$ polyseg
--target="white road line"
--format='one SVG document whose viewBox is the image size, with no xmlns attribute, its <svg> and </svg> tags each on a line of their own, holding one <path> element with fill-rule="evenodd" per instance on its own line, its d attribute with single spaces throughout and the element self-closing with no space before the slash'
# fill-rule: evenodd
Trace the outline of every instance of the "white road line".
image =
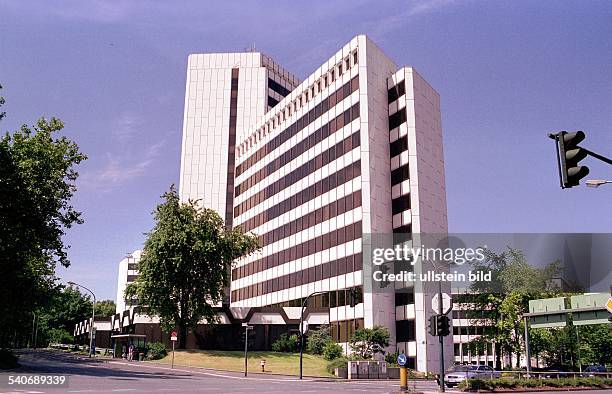
<svg viewBox="0 0 612 394">
<path fill-rule="evenodd" d="M 115 392 L 120 392 L 133 391 L 137 391 L 137 389 L 113 389 L 110 391 Z"/>
<path fill-rule="evenodd" d="M 87 389 L 85 390 L 80 390 L 68 391 L 68 393 L 78 393 L 93 392 L 94 390 Z"/>
</svg>

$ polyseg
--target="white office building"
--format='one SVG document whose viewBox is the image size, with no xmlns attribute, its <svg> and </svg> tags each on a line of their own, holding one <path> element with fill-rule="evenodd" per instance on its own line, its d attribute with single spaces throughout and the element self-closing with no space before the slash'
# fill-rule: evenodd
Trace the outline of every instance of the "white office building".
<svg viewBox="0 0 612 394">
<path fill-rule="evenodd" d="M 188 61 L 180 182 L 181 200 L 200 199 L 203 206 L 217 210 L 228 226 L 239 226 L 260 236 L 262 251 L 239 261 L 232 273 L 230 307 L 296 307 L 312 292 L 321 292 L 308 302 L 311 308 L 329 308 L 328 319 L 337 342 L 346 343 L 356 328 L 382 325 L 389 328 L 392 336 L 391 350 L 400 349 L 409 355 L 409 366 L 422 371 L 438 371 L 438 339 L 427 334 L 427 320 L 431 313 L 431 289 L 420 288 L 402 296 L 362 292 L 362 237 L 369 233 L 447 233 L 447 218 L 439 95 L 414 68 L 398 66 L 364 35 L 358 35 L 334 54 L 302 82 L 261 53 L 191 54 Z M 351 288 L 358 292 L 358 302 L 353 308 L 349 304 L 347 293 Z M 446 337 L 447 364 L 453 359 L 452 337 Z"/>
</svg>

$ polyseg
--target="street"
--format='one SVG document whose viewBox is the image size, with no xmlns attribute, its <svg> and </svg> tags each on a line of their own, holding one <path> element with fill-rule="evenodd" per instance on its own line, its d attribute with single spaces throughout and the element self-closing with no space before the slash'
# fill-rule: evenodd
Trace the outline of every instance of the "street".
<svg viewBox="0 0 612 394">
<path fill-rule="evenodd" d="M 55 351 L 41 350 L 33 351 L 29 350 L 21 352 L 20 363 L 24 367 L 17 371 L 1 373 L 0 393 L 14 392 L 37 393 L 57 392 L 68 393 L 115 393 L 120 392 L 175 393 L 246 393 L 315 393 L 324 392 L 345 393 L 365 392 L 372 393 L 390 393 L 399 391 L 399 381 L 351 381 L 320 378 L 306 378 L 302 381 L 294 377 L 254 374 L 245 378 L 240 372 L 229 372 L 177 366 L 173 370 L 168 366 L 134 362 L 93 360 Z M 7 385 L 8 375 L 29 374 L 65 374 L 68 378 L 68 387 L 17 387 Z M 420 381 L 415 384 L 418 391 L 429 393 L 437 392 L 434 381 Z"/>
</svg>

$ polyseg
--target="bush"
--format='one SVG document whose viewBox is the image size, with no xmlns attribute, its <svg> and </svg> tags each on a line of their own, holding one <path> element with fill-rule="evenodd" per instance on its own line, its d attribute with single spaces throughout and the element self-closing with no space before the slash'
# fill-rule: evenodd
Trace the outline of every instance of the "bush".
<svg viewBox="0 0 612 394">
<path fill-rule="evenodd" d="M 0 369 L 11 369 L 19 367 L 19 365 L 17 361 L 17 357 L 11 352 L 7 349 L 0 349 Z"/>
<path fill-rule="evenodd" d="M 388 352 L 385 356 L 385 360 L 389 366 L 393 366 L 397 365 L 397 359 L 400 353 L 397 349 L 394 353 Z"/>
<path fill-rule="evenodd" d="M 149 360 L 155 360 L 164 358 L 168 354 L 164 344 L 160 342 L 149 342 L 146 346 L 146 358 Z"/>
<path fill-rule="evenodd" d="M 318 330 L 314 330 L 309 333 L 307 343 L 307 350 L 311 353 L 317 355 L 323 354 L 323 349 L 328 343 L 333 341 L 330 333 L 331 331 L 329 326 L 324 326 Z"/>
<path fill-rule="evenodd" d="M 326 360 L 333 360 L 338 358 L 342 356 L 343 355 L 343 351 L 342 347 L 338 344 L 333 342 L 328 342 L 324 347 L 322 352 L 323 356 Z"/>
<path fill-rule="evenodd" d="M 70 344 L 74 342 L 74 338 L 67 330 L 63 329 L 55 329 L 55 328 L 48 331 L 49 342 L 53 344 Z"/>
<path fill-rule="evenodd" d="M 327 371 L 331 374 L 335 373 L 334 372 L 335 368 L 347 368 L 348 364 L 347 365 L 348 360 L 344 357 L 340 357 L 333 360 L 329 362 L 327 366 Z"/>
<path fill-rule="evenodd" d="M 536 379 L 483 379 L 469 379 L 459 384 L 459 389 L 467 391 L 492 391 L 497 388 L 506 389 L 510 389 L 525 388 L 529 389 L 545 387 L 552 388 L 586 387 L 603 388 L 608 388 L 612 387 L 612 379 L 592 378 L 585 378 L 579 377 L 577 378 L 564 378 L 556 379 L 552 378 Z"/>
<path fill-rule="evenodd" d="M 385 348 L 389 345 L 390 331 L 385 327 L 379 326 L 375 326 L 372 328 L 358 328 L 350 339 L 350 348 L 361 357 L 365 359 L 371 358 L 373 354 L 377 352 L 377 349 Z"/>
<path fill-rule="evenodd" d="M 286 333 L 282 333 L 279 337 L 272 345 L 272 350 L 276 352 L 296 352 L 298 349 L 298 336 L 294 334 L 290 336 Z"/>
</svg>

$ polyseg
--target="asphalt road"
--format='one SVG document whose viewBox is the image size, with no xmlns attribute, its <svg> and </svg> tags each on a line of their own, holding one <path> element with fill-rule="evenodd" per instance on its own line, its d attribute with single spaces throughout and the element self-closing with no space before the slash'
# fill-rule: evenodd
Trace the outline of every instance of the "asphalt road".
<svg viewBox="0 0 612 394">
<path fill-rule="evenodd" d="M 167 366 L 136 362 L 91 360 L 62 352 L 40 350 L 36 351 L 23 351 L 20 356 L 21 370 L 0 373 L 0 393 L 16 392 L 23 393 L 181 393 L 317 393 L 325 392 L 342 393 L 391 393 L 399 391 L 399 381 L 354 381 L 308 378 L 301 381 L 295 377 L 254 374 L 244 377 L 241 373 L 210 370 L 197 368 L 179 367 L 171 369 Z M 7 384 L 9 375 L 17 374 L 60 374 L 68 377 L 68 385 L 63 387 L 39 386 L 31 386 L 23 387 Z M 436 393 L 435 382 L 418 382 L 415 389 L 427 393 Z"/>
</svg>

